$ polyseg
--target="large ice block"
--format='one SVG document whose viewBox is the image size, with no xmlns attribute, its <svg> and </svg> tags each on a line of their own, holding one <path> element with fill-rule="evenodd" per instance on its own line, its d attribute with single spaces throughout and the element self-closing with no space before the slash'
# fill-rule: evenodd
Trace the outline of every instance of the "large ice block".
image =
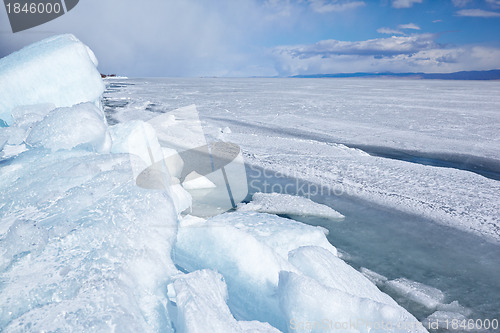
<svg viewBox="0 0 500 333">
<path fill-rule="evenodd" d="M 51 37 L 30 45 L 1 59 L 0 60 L 0 119 L 9 125 L 13 123 L 12 113 L 15 108 L 20 106 L 52 103 L 56 107 L 67 107 L 84 102 L 92 102 L 98 105 L 105 86 L 96 67 L 98 63 L 94 53 L 74 36 L 70 34 L 65 34 Z"/>
</svg>

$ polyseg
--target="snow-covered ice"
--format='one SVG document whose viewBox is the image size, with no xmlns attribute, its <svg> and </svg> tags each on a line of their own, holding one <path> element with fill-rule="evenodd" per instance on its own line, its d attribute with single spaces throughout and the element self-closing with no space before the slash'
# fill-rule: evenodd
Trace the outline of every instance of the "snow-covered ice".
<svg viewBox="0 0 500 333">
<path fill-rule="evenodd" d="M 145 190 L 135 186 L 130 165 L 130 158 L 126 155 L 95 154 L 84 150 L 61 151 L 50 153 L 38 147 L 24 153 L 2 166 L 0 219 L 1 223 L 0 246 L 1 250 L 0 273 L 2 284 L 0 291 L 0 327 L 6 331 L 22 330 L 51 331 L 68 327 L 77 330 L 105 331 L 114 328 L 123 331 L 154 331 L 170 325 L 165 318 L 163 288 L 169 275 L 177 272 L 168 254 L 175 237 L 177 215 L 172 202 L 164 193 Z"/>
<path fill-rule="evenodd" d="M 216 270 L 223 275 L 228 287 L 230 309 L 242 319 L 268 322 L 283 331 L 296 331 L 292 326 L 293 321 L 313 321 L 328 318 L 338 321 L 348 320 L 354 318 L 369 322 L 391 321 L 395 323 L 417 323 L 416 319 L 387 295 L 383 293 L 365 277 L 336 256 L 337 250 L 328 243 L 322 229 L 268 214 L 245 212 L 236 212 L 220 215 L 206 220 L 194 217 L 189 217 L 180 222 L 174 254 L 174 260 L 177 265 L 189 271 L 204 269 Z M 365 332 L 366 328 L 361 327 L 352 332 Z M 413 332 L 425 332 L 425 329 L 417 328 Z M 394 332 L 406 331 L 394 329 Z"/>
<path fill-rule="evenodd" d="M 169 292 L 168 297 L 175 305 L 177 313 L 177 318 L 175 318 L 175 327 L 178 332 L 205 332 L 236 333 L 251 332 L 255 333 L 259 332 L 278 333 L 279 331 L 267 323 L 263 323 L 256 321 L 237 321 L 231 313 L 226 303 L 228 298 L 227 288 L 222 275 L 214 271 L 208 270 L 198 270 L 191 273 L 177 277 L 168 287 Z"/>
<path fill-rule="evenodd" d="M 379 286 L 383 286 L 388 280 L 388 278 L 369 269 L 364 267 L 361 267 L 360 270 L 361 273 L 376 285 Z"/>
<path fill-rule="evenodd" d="M 114 153 L 127 153 L 139 157 L 139 162 L 133 165 L 134 176 L 143 188 L 147 188 L 166 189 L 168 179 L 164 181 L 163 176 L 147 178 L 138 178 L 145 169 L 157 163 L 161 163 L 164 157 L 161 145 L 160 145 L 155 131 L 151 125 L 139 120 L 114 125 L 110 129 L 113 144 L 111 151 Z M 149 179 L 152 183 L 146 184 Z M 156 182 L 164 182 L 159 185 Z"/>
<path fill-rule="evenodd" d="M 56 107 L 67 107 L 84 102 L 92 102 L 98 105 L 105 87 L 96 68 L 98 62 L 93 52 L 73 35 L 58 35 L 30 45 L 0 60 L 0 114 L 0 119 L 9 124 L 13 123 L 12 113 L 17 113 L 16 108 L 27 105 L 52 104 Z"/>
<path fill-rule="evenodd" d="M 109 133 L 101 110 L 91 103 L 83 103 L 71 107 L 59 108 L 55 109 L 50 112 L 40 121 L 35 124 L 26 139 L 26 143 L 35 147 L 42 147 L 55 151 L 61 149 L 71 149 L 77 147 L 86 148 L 92 151 L 105 152 L 109 152 L 111 148 L 111 137 Z M 67 125 L 79 122 L 79 126 L 69 126 Z"/>
<path fill-rule="evenodd" d="M 254 193 L 251 202 L 246 204 L 241 204 L 237 207 L 239 211 L 255 211 L 263 213 L 278 214 L 287 214 L 292 215 L 311 216 L 335 220 L 339 220 L 345 218 L 342 214 L 325 205 L 319 204 L 307 198 L 285 194 L 275 193 Z"/>
<path fill-rule="evenodd" d="M 443 292 L 439 289 L 424 285 L 424 284 L 409 280 L 405 278 L 399 278 L 393 280 L 387 281 L 385 285 L 387 289 L 396 294 L 419 304 L 429 309 L 436 309 L 438 305 L 444 303 L 445 296 Z"/>
<path fill-rule="evenodd" d="M 0 129 L 2 137 L 7 136 L 8 144 L 2 148 L 12 150 L 4 155 L 0 165 L 0 329 L 7 332 L 22 331 L 110 331 L 137 332 L 172 331 L 164 290 L 170 277 L 179 273 L 169 255 L 176 236 L 178 213 L 170 190 L 152 191 L 136 186 L 133 171 L 142 154 L 109 153 L 112 144 L 103 111 L 95 106 L 103 87 L 91 51 L 71 36 L 62 36 L 43 41 L 3 60 L 1 80 L 12 79 L 12 84 L 1 85 L 9 89 L 2 99 L 2 114 L 14 115 L 12 126 Z M 44 103 L 33 106 L 17 106 L 21 103 Z M 8 108 L 16 106 L 14 113 Z"/>
<path fill-rule="evenodd" d="M 469 320 L 472 313 L 470 309 L 463 306 L 456 300 L 449 303 L 446 302 L 447 298 L 444 292 L 436 288 L 405 278 L 398 278 L 390 280 L 386 277 L 366 268 L 361 267 L 360 271 L 366 277 L 375 285 L 388 294 L 394 296 L 397 300 L 401 300 L 414 310 L 429 314 L 422 322 L 428 328 L 437 325 L 436 322 L 442 325 L 448 320 L 449 325 L 454 320 Z M 442 329 L 448 327 L 450 330 L 450 325 L 440 327 Z"/>
<path fill-rule="evenodd" d="M 186 210 L 192 206 L 192 197 L 179 184 L 179 180 L 175 177 L 183 165 L 183 161 L 175 150 L 162 147 L 159 142 L 154 128 L 148 123 L 138 120 L 118 124 L 111 127 L 110 131 L 113 144 L 111 150 L 114 153 L 126 153 L 134 155 L 136 158 L 131 160 L 133 174 L 137 185 L 145 189 L 164 190 L 168 189 L 175 205 L 176 209 L 179 213 Z M 175 175 L 174 176 L 169 172 L 173 171 Z"/>
<path fill-rule="evenodd" d="M 338 289 L 328 287 L 311 278 L 302 276 L 292 272 L 281 272 L 279 286 L 280 304 L 284 311 L 293 331 L 302 332 L 332 332 L 344 330 L 355 332 L 427 332 L 423 325 L 404 309 L 398 306 L 393 306 L 366 298 L 356 297 L 348 293 L 343 292 Z"/>
<path fill-rule="evenodd" d="M 227 283 L 230 295 L 229 304 L 232 310 L 246 320 L 258 320 L 267 322 L 283 330 L 286 326 L 280 311 L 278 301 L 275 295 L 275 290 L 278 284 L 280 270 L 294 270 L 293 266 L 287 260 L 288 252 L 294 248 L 306 245 L 321 244 L 332 252 L 336 252 L 335 248 L 329 244 L 324 235 L 324 231 L 320 229 L 289 220 L 266 214 L 252 213 L 227 213 L 207 220 L 192 218 L 182 221 L 179 228 L 174 254 L 175 263 L 189 271 L 206 268 L 217 270 L 223 275 Z"/>
<path fill-rule="evenodd" d="M 360 298 L 365 298 L 389 305 L 397 306 L 397 303 L 390 297 L 383 293 L 364 276 L 347 264 L 344 261 L 323 248 L 315 246 L 304 246 L 289 252 L 289 261 L 304 274 L 314 279 L 327 287 L 331 287 Z"/>
</svg>

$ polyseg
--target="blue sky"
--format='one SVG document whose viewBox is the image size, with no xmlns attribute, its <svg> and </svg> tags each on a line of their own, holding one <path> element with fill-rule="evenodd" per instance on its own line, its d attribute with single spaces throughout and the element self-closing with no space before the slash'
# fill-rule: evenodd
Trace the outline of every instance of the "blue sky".
<svg viewBox="0 0 500 333">
<path fill-rule="evenodd" d="M 372 1 L 350 0 L 152 0 L 143 1 L 114 0 L 83 0 L 70 12 L 55 20 L 24 32 L 13 34 L 10 29 L 5 11 L 0 9 L 0 57 L 32 42 L 54 34 L 73 33 L 93 49 L 100 62 L 101 72 L 135 76 L 282 76 L 302 74 L 364 72 L 451 72 L 463 70 L 477 70 L 500 69 L 500 0 L 382 0 Z"/>
</svg>

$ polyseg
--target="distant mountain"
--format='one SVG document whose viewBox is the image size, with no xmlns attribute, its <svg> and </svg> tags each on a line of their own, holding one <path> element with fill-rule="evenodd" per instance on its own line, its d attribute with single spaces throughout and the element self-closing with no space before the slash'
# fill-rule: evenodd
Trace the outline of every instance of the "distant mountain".
<svg viewBox="0 0 500 333">
<path fill-rule="evenodd" d="M 394 73 L 390 72 L 376 73 L 348 73 L 326 74 L 298 75 L 290 76 L 296 78 L 341 78 L 364 77 L 377 77 L 400 78 L 425 79 L 457 80 L 500 80 L 500 70 L 489 70 L 487 71 L 463 71 L 451 73 Z"/>
</svg>

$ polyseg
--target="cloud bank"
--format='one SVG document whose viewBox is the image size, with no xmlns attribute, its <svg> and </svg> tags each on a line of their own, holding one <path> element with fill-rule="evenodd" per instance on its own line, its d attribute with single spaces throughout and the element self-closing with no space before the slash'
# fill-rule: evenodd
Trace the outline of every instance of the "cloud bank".
<svg viewBox="0 0 500 333">
<path fill-rule="evenodd" d="M 309 45 L 283 46 L 274 49 L 277 69 L 282 76 L 310 74 L 333 73 L 375 72 L 426 72 L 430 73 L 451 72 L 465 70 L 485 70 L 499 67 L 500 49 L 482 46 L 447 47 L 435 42 L 436 34 L 417 34 L 410 36 L 397 36 L 353 42 L 333 40 L 327 40 Z"/>
</svg>

